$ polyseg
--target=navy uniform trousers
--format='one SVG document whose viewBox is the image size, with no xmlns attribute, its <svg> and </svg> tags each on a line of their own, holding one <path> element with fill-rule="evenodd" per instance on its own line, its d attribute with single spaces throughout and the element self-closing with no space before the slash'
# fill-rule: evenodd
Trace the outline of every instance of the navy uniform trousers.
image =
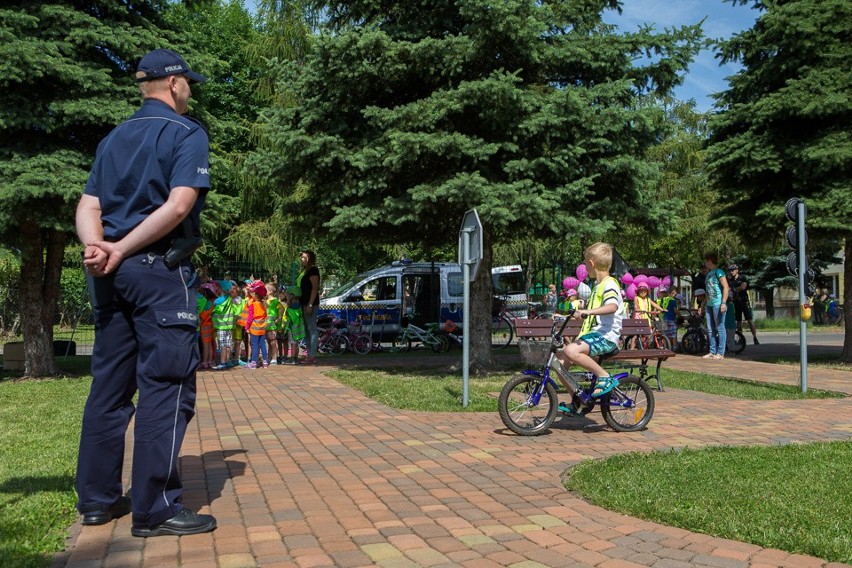
<svg viewBox="0 0 852 568">
<path fill-rule="evenodd" d="M 196 393 L 195 376 L 198 362 L 196 295 L 192 287 L 192 270 L 188 261 L 171 270 L 164 265 L 161 256 L 146 252 L 127 257 L 112 275 L 100 278 L 88 278 L 95 319 L 95 343 L 92 358 L 93 384 L 84 410 L 76 482 L 78 509 L 109 508 L 121 495 L 126 430 L 135 412 L 134 441 L 131 483 L 133 521 L 154 526 L 176 515 L 181 509 L 182 484 L 178 472 L 178 456 L 188 423 L 194 415 Z M 136 407 L 131 399 L 138 390 L 139 395 Z"/>
</svg>

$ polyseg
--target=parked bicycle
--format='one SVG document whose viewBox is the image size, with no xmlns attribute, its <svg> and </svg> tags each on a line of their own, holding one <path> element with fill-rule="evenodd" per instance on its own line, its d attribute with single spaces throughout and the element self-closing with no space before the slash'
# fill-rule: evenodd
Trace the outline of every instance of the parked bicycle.
<svg viewBox="0 0 852 568">
<path fill-rule="evenodd" d="M 405 326 L 402 334 L 394 339 L 390 352 L 406 352 L 411 350 L 414 342 L 418 342 L 438 353 L 445 353 L 449 348 L 449 341 L 447 337 L 441 330 L 441 326 L 437 323 L 430 323 L 426 324 L 425 328 L 421 328 L 409 322 Z"/>
<path fill-rule="evenodd" d="M 319 352 L 328 353 L 334 355 L 339 355 L 345 353 L 349 348 L 349 341 L 345 333 L 342 333 L 335 320 L 339 322 L 343 321 L 335 318 L 329 321 L 330 325 L 318 327 L 318 337 L 317 348 Z"/>
<path fill-rule="evenodd" d="M 567 371 L 558 361 L 556 354 L 564 345 L 563 333 L 569 318 L 565 318 L 561 325 L 555 324 L 551 342 L 534 341 L 522 339 L 519 344 L 522 356 L 530 368 L 511 378 L 502 389 L 498 401 L 499 414 L 505 426 L 517 434 L 526 436 L 539 435 L 547 431 L 560 411 L 570 416 L 585 416 L 598 405 L 607 424 L 618 432 L 636 431 L 645 428 L 652 418 L 655 404 L 653 391 L 645 381 L 628 373 L 620 373 L 612 377 L 618 381 L 618 386 L 605 395 L 596 398 L 591 396 L 596 379 L 592 373 Z M 557 383 L 554 374 L 571 398 L 570 404 L 558 404 Z"/>
<path fill-rule="evenodd" d="M 704 324 L 704 317 L 699 314 L 697 310 L 690 310 L 686 320 L 687 330 L 680 342 L 682 350 L 688 354 L 697 355 L 705 353 L 709 351 L 709 333 Z M 726 343 L 726 353 L 737 354 L 741 353 L 746 347 L 746 339 L 740 330 L 728 329 Z"/>
<path fill-rule="evenodd" d="M 653 318 L 659 315 L 659 312 L 649 312 L 637 311 L 635 317 L 641 317 L 645 314 L 650 314 L 652 317 L 651 321 L 653 332 L 651 335 L 643 336 L 636 336 L 623 339 L 623 349 L 655 349 L 672 350 L 671 339 L 664 333 L 667 329 L 667 322 Z"/>
<path fill-rule="evenodd" d="M 348 348 L 358 354 L 368 354 L 374 349 L 373 342 L 370 333 L 364 331 L 360 321 L 354 321 L 348 324 L 343 320 L 335 319 L 335 325 L 341 324 L 345 327 L 339 327 L 339 333 L 345 334 L 348 342 Z"/>
</svg>

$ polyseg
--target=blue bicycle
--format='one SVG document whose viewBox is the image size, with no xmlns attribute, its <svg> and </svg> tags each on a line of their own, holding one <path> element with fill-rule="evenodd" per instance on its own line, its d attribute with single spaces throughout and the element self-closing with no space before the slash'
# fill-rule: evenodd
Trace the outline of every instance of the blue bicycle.
<svg viewBox="0 0 852 568">
<path fill-rule="evenodd" d="M 655 403 L 653 391 L 645 381 L 628 373 L 621 373 L 613 376 L 619 383 L 611 391 L 599 397 L 591 397 L 596 379 L 593 374 L 585 371 L 573 372 L 566 370 L 558 361 L 556 354 L 564 345 L 563 333 L 571 313 L 557 330 L 555 323 L 551 342 L 521 340 L 519 344 L 522 356 L 527 364 L 535 367 L 511 378 L 502 389 L 498 403 L 499 414 L 506 427 L 519 435 L 530 436 L 542 434 L 550 428 L 559 412 L 569 416 L 585 416 L 598 405 L 607 424 L 617 432 L 629 432 L 644 429 L 652 418 Z M 554 374 L 571 398 L 570 404 L 558 402 L 557 383 Z"/>
</svg>

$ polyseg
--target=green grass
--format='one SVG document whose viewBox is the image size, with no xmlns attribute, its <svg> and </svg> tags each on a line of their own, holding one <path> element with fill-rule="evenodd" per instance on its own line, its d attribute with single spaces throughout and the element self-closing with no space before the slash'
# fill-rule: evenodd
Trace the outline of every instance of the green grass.
<svg viewBox="0 0 852 568">
<path fill-rule="evenodd" d="M 743 380 L 699 373 L 662 368 L 663 388 L 672 388 L 695 391 L 749 400 L 775 400 L 829 398 L 844 398 L 844 394 L 835 392 L 812 389 L 803 394 L 799 386 Z"/>
<path fill-rule="evenodd" d="M 801 445 L 737 448 L 725 447 L 641 454 L 635 453 L 614 456 L 605 460 L 584 462 L 567 472 L 565 486 L 599 506 L 641 518 L 692 531 L 818 557 L 837 562 L 852 563 L 852 476 L 847 474 L 852 468 L 852 441 Z"/>
<path fill-rule="evenodd" d="M 496 373 L 485 378 L 469 377 L 469 405 L 466 409 L 461 406 L 462 396 L 462 375 L 401 368 L 392 370 L 363 369 L 355 370 L 337 370 L 329 372 L 330 376 L 385 405 L 403 410 L 442 412 L 454 411 L 497 412 L 496 395 L 514 372 Z M 811 389 L 803 395 L 797 386 L 770 384 L 738 380 L 697 373 L 663 369 L 663 387 L 691 390 L 749 400 L 772 400 L 824 398 L 842 398 L 843 394 Z"/>
<path fill-rule="evenodd" d="M 800 318 L 775 318 L 773 319 L 758 319 L 754 320 L 755 326 L 758 330 L 767 331 L 798 331 L 800 328 Z M 807 323 L 807 329 L 809 333 L 843 333 L 844 329 L 841 325 L 827 325 L 815 326 L 812 320 Z M 748 333 L 747 328 L 744 333 Z"/>
<path fill-rule="evenodd" d="M 837 370 L 848 371 L 852 371 L 852 364 L 840 361 L 839 357 L 830 355 L 808 355 L 808 367 L 814 367 Z M 796 358 L 783 357 L 760 358 L 761 361 L 776 364 L 780 364 L 800 367 L 800 360 L 797 356 Z"/>
<path fill-rule="evenodd" d="M 0 566 L 7 568 L 26 568 L 48 566 L 56 552 L 63 550 L 68 527 L 74 522 L 76 514 L 74 508 L 76 498 L 73 483 L 82 412 L 91 382 L 90 378 L 0 382 L 0 500 Z"/>
<path fill-rule="evenodd" d="M 486 378 L 470 377 L 468 388 L 469 404 L 467 408 L 462 407 L 463 385 L 461 376 L 408 369 L 382 370 L 338 370 L 327 373 L 332 377 L 342 383 L 362 392 L 367 396 L 390 407 L 406 410 L 440 412 L 457 411 L 480 412 L 498 412 L 496 395 L 513 373 L 492 374 Z"/>
</svg>

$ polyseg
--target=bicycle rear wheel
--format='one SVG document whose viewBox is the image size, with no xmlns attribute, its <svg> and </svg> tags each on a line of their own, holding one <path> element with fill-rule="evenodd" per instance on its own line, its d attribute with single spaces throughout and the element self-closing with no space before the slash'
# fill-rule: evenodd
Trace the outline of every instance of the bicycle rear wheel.
<svg viewBox="0 0 852 568">
<path fill-rule="evenodd" d="M 703 335 L 699 332 L 694 330 L 689 330 L 684 336 L 681 341 L 681 345 L 685 353 L 695 355 L 702 353 L 707 349 L 707 342 Z"/>
<path fill-rule="evenodd" d="M 655 404 L 653 391 L 646 382 L 635 376 L 628 376 L 619 380 L 619 386 L 601 398 L 600 406 L 602 414 L 607 424 L 617 432 L 629 432 L 644 429 L 650 421 L 653 415 Z"/>
<path fill-rule="evenodd" d="M 394 336 L 391 341 L 392 344 L 390 350 L 392 352 L 406 352 L 411 351 L 412 347 L 412 343 L 406 334 Z"/>
<path fill-rule="evenodd" d="M 448 338 L 442 333 L 436 333 L 432 336 L 435 343 L 430 343 L 430 348 L 437 353 L 446 353 L 450 347 Z"/>
<path fill-rule="evenodd" d="M 492 349 L 503 349 L 512 343 L 514 332 L 511 321 L 505 316 L 501 316 L 501 317 L 494 319 L 492 325 Z"/>
<path fill-rule="evenodd" d="M 525 375 L 516 375 L 507 382 L 501 391 L 498 401 L 498 410 L 502 421 L 506 427 L 517 434 L 524 436 L 539 435 L 548 429 L 554 421 L 558 411 L 558 397 L 553 384 L 547 383 L 537 405 L 532 405 L 530 400 L 532 395 L 540 390 L 542 381 L 541 377 Z"/>
<path fill-rule="evenodd" d="M 746 348 L 746 340 L 742 332 L 738 331 L 732 332 L 729 331 L 727 336 L 726 347 L 727 352 L 734 354 L 739 354 Z"/>
</svg>

